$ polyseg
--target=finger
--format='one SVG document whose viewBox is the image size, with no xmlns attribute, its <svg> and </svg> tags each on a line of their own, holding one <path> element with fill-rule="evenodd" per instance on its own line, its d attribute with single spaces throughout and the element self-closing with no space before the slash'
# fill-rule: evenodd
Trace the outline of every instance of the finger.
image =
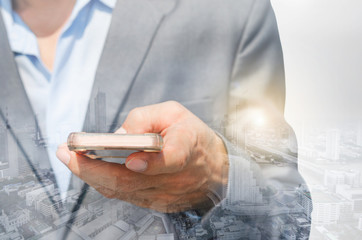
<svg viewBox="0 0 362 240">
<path fill-rule="evenodd" d="M 134 153 L 127 157 L 126 162 L 126 167 L 133 171 L 138 172 L 149 175 L 153 175 L 169 173 L 175 173 L 180 171 L 184 169 L 188 162 L 191 154 L 192 148 L 195 142 L 195 136 L 191 133 L 184 130 L 180 128 L 181 129 L 170 129 L 167 133 L 164 138 L 164 147 L 162 151 L 163 152 L 155 153 L 140 152 Z"/>
<path fill-rule="evenodd" d="M 67 145 L 60 145 L 57 151 L 57 157 L 77 176 L 96 189 L 104 188 L 109 189 L 115 192 L 130 192 L 154 187 L 156 183 L 156 178 L 154 181 L 146 180 L 144 175 L 133 172 L 127 169 L 124 165 L 87 158 L 87 157 L 68 150 Z"/>
<path fill-rule="evenodd" d="M 144 191 L 139 191 L 131 198 L 125 199 L 125 201 L 131 202 L 136 205 L 153 209 L 162 212 L 166 212 L 170 213 L 183 211 L 197 208 L 200 209 L 211 207 L 212 203 L 210 199 L 207 196 L 207 192 L 203 191 L 197 191 L 190 193 L 186 195 L 176 195 L 167 193 L 163 190 L 142 190 Z M 146 206 L 139 204 L 147 204 Z"/>
<path fill-rule="evenodd" d="M 200 205 L 201 202 L 205 202 L 206 197 L 206 193 L 201 191 L 195 192 L 185 195 L 176 195 L 167 193 L 163 190 L 157 189 L 149 189 L 147 190 L 143 190 L 128 194 L 123 195 L 117 198 L 121 200 L 126 201 L 138 206 L 152 209 L 163 212 L 177 212 L 185 210 L 188 210 L 192 208 L 196 205 Z"/>
<path fill-rule="evenodd" d="M 127 131 L 122 127 L 118 129 L 118 131 L 117 129 L 115 133 L 120 134 L 127 134 Z"/>
<path fill-rule="evenodd" d="M 168 101 L 163 103 L 136 108 L 130 112 L 122 126 L 128 133 L 161 133 L 165 129 L 181 119 L 181 117 L 188 111 L 182 105 L 176 102 L 172 101 Z"/>
</svg>

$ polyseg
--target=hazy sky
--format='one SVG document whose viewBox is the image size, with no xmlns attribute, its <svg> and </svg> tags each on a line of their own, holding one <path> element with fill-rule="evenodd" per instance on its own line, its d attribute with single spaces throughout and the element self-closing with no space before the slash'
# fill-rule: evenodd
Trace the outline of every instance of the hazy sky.
<svg viewBox="0 0 362 240">
<path fill-rule="evenodd" d="M 352 118 L 362 117 L 362 0 L 272 0 L 278 22 L 285 60 L 285 65 L 287 77 L 287 89 L 286 118 L 293 125 L 303 119 L 311 119 L 322 123 L 327 119 L 332 122 Z"/>
</svg>

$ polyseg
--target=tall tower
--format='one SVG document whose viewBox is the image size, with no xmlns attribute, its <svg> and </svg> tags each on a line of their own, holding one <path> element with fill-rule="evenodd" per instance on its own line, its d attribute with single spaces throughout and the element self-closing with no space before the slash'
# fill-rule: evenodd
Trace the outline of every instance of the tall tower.
<svg viewBox="0 0 362 240">
<path fill-rule="evenodd" d="M 0 126 L 0 162 L 3 163 L 7 163 L 8 161 L 8 142 L 7 131 L 6 127 L 4 127 Z"/>
<path fill-rule="evenodd" d="M 106 96 L 104 92 L 98 92 L 96 97 L 95 100 L 94 106 L 95 108 L 95 112 L 96 130 L 98 132 L 105 132 L 107 131 L 106 120 Z"/>
<path fill-rule="evenodd" d="M 5 145 L 4 146 L 0 146 L 0 155 L 5 155 L 0 158 L 0 161 L 9 163 L 7 168 L 2 171 L 2 177 L 16 177 L 18 174 L 18 167 L 17 150 L 17 146 L 15 141 L 11 135 L 11 133 L 9 130 L 10 127 L 8 121 L 8 115 L 6 110 L 5 117 L 5 126 L 4 128 L 0 130 L 0 137 L 1 137 L 0 141 L 1 145 Z"/>
<path fill-rule="evenodd" d="M 358 125 L 357 134 L 356 140 L 356 144 L 362 147 L 362 121 L 360 121 Z"/>
<path fill-rule="evenodd" d="M 326 158 L 330 159 L 331 160 L 338 160 L 340 155 L 340 131 L 337 129 L 327 130 L 326 141 Z"/>
<path fill-rule="evenodd" d="M 4 117 L 6 117 L 5 126 L 0 126 L 0 162 L 2 163 L 6 163 L 9 161 L 8 150 L 8 130 L 7 125 L 8 127 L 8 122 L 7 115 Z"/>
<path fill-rule="evenodd" d="M 88 132 L 90 132 L 92 129 L 92 121 L 91 119 L 92 113 L 90 104 L 89 103 L 87 110 L 86 116 L 84 121 L 83 130 L 83 131 Z"/>
</svg>

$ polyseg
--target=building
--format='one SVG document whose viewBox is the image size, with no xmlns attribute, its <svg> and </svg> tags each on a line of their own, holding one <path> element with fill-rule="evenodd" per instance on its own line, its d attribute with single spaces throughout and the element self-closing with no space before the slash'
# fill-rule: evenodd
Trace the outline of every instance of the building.
<svg viewBox="0 0 362 240">
<path fill-rule="evenodd" d="M 145 230 L 152 224 L 155 219 L 155 218 L 152 214 L 148 214 L 141 219 L 135 224 L 136 228 L 138 229 L 137 232 L 138 235 L 142 235 Z"/>
<path fill-rule="evenodd" d="M 216 231 L 217 239 L 228 240 L 233 240 L 238 239 L 249 238 L 249 229 L 251 228 L 246 225 L 234 225 L 226 227 L 223 229 Z"/>
<path fill-rule="evenodd" d="M 43 193 L 42 195 L 43 196 L 36 200 L 35 209 L 38 211 L 46 217 L 51 217 L 49 216 L 55 217 L 62 211 L 63 207 L 63 202 L 59 195 L 57 195 L 53 197 L 53 201 L 51 202 L 46 194 Z"/>
<path fill-rule="evenodd" d="M 362 146 L 362 122 L 360 122 L 358 126 L 357 134 L 356 139 L 356 143 L 358 146 Z"/>
<path fill-rule="evenodd" d="M 97 132 L 107 132 L 108 129 L 106 129 L 107 125 L 106 124 L 106 96 L 104 92 L 98 92 L 97 96 L 96 96 L 94 101 L 95 113 L 96 128 Z"/>
<path fill-rule="evenodd" d="M 313 205 L 311 195 L 309 191 L 306 186 L 302 186 L 297 189 L 297 194 L 298 204 L 304 209 L 304 213 L 309 221 L 310 219 L 311 221 L 311 216 L 313 209 Z"/>
<path fill-rule="evenodd" d="M 358 170 L 352 170 L 352 169 L 348 171 L 345 171 L 345 183 L 351 186 L 352 187 L 356 188 L 360 187 L 360 171 Z"/>
<path fill-rule="evenodd" d="M 298 143 L 294 132 L 291 127 L 290 129 L 289 127 L 288 132 L 289 132 L 288 141 L 288 149 L 293 153 L 297 153 L 298 151 Z"/>
<path fill-rule="evenodd" d="M 0 222 L 5 228 L 7 232 L 12 231 L 12 229 L 17 228 L 23 225 L 28 223 L 30 220 L 30 211 L 26 209 L 18 209 L 20 210 L 13 211 L 11 214 L 7 215 L 5 213 L 3 209 L 1 216 L 0 217 Z"/>
<path fill-rule="evenodd" d="M 347 170 L 349 171 L 341 170 L 325 170 L 324 175 L 324 184 L 328 189 L 329 191 L 334 192 L 336 191 L 336 186 L 345 184 L 350 186 L 356 188 L 360 186 L 360 171 L 356 170 Z"/>
<path fill-rule="evenodd" d="M 85 208 L 80 208 L 76 213 L 72 214 L 70 213 L 62 216 L 58 218 L 53 221 L 53 225 L 58 229 L 64 227 L 68 222 L 68 221 L 72 220 L 72 226 L 78 227 L 83 225 L 86 221 L 88 221 L 91 215 Z"/>
<path fill-rule="evenodd" d="M 39 184 L 35 184 L 34 180 L 29 182 L 24 184 L 22 184 L 22 190 L 19 190 L 17 193 L 18 196 L 22 198 L 25 198 L 26 194 L 26 193 L 31 192 L 31 191 L 40 187 L 42 186 Z"/>
<path fill-rule="evenodd" d="M 106 95 L 104 92 L 98 91 L 96 97 L 92 99 L 91 100 L 87 110 L 87 114 L 85 118 L 84 125 L 84 127 L 85 131 L 89 131 L 92 129 L 96 129 L 96 132 L 108 132 L 106 118 Z"/>
<path fill-rule="evenodd" d="M 16 143 L 7 129 L 3 129 L 0 137 L 2 138 L 0 143 L 4 145 L 1 150 L 4 151 L 4 155 L 0 160 L 0 162 L 5 163 L 7 163 L 7 165 L 3 165 L 7 167 L 6 169 L 1 170 L 2 174 L 1 174 L 3 178 L 6 177 L 17 177 L 19 173 L 18 170 L 19 163 L 18 162 L 18 148 Z"/>
<path fill-rule="evenodd" d="M 0 162 L 5 163 L 9 162 L 8 161 L 8 137 L 7 128 L 0 126 L 0 151 L 1 153 L 0 158 Z"/>
<path fill-rule="evenodd" d="M 8 194 L 9 195 L 14 192 L 17 192 L 21 186 L 21 183 L 16 183 L 12 184 L 9 184 L 3 187 L 4 192 Z"/>
<path fill-rule="evenodd" d="M 44 222 L 38 220 L 34 220 L 27 226 L 31 229 L 37 234 L 41 234 L 41 235 L 46 233 L 52 230 L 52 227 L 48 225 L 49 223 L 48 224 Z"/>
<path fill-rule="evenodd" d="M 343 171 L 327 170 L 325 170 L 324 173 L 324 184 L 328 189 L 329 191 L 334 192 L 335 192 L 336 188 L 337 185 L 344 184 L 345 182 L 345 175 Z"/>
<path fill-rule="evenodd" d="M 102 215 L 102 216 L 97 218 L 90 222 L 80 227 L 79 228 L 79 233 L 83 234 L 82 235 L 82 236 L 87 236 L 82 238 L 94 238 L 104 230 L 108 228 L 108 227 L 112 225 L 112 222 L 110 218 L 106 215 Z"/>
<path fill-rule="evenodd" d="M 344 202 L 340 199 L 330 194 L 319 192 L 314 192 L 313 195 L 314 202 L 313 203 L 313 210 L 312 217 L 314 224 L 319 225 L 324 225 L 337 224 L 340 218 L 341 214 L 341 207 L 343 203 Z"/>
<path fill-rule="evenodd" d="M 34 201 L 40 194 L 48 192 L 49 193 L 53 193 L 54 191 L 54 184 L 49 184 L 49 185 L 41 187 L 42 186 L 38 185 L 33 189 L 25 194 L 26 204 L 26 206 L 32 206 L 34 203 Z"/>
<path fill-rule="evenodd" d="M 207 231 L 199 224 L 195 226 L 195 232 L 196 238 L 200 239 L 201 238 L 207 236 L 208 232 L 207 234 Z"/>
<path fill-rule="evenodd" d="M 172 233 L 168 234 L 158 234 L 157 236 L 157 240 L 174 240 L 174 234 Z"/>
<path fill-rule="evenodd" d="M 239 166 L 233 169 L 242 169 L 241 172 L 237 172 L 233 171 L 230 172 L 232 178 L 236 180 L 231 183 L 235 186 L 227 186 L 234 191 L 228 191 L 228 197 L 225 202 L 224 207 L 227 207 L 236 203 L 243 202 L 247 204 L 249 203 L 256 204 L 263 204 L 263 199 L 262 194 L 255 178 L 252 171 L 250 163 L 248 160 L 244 159 L 245 160 L 235 161 L 234 164 L 238 164 Z"/>
<path fill-rule="evenodd" d="M 0 232 L 0 240 L 24 240 L 24 237 L 17 231 L 15 230 L 10 232 L 5 235 L 2 235 Z"/>
<path fill-rule="evenodd" d="M 283 239 L 290 240 L 296 240 L 297 238 L 297 234 L 292 230 L 285 230 L 282 235 L 283 237 Z"/>
<path fill-rule="evenodd" d="M 359 217 L 358 228 L 361 232 L 362 230 L 362 216 Z"/>
<path fill-rule="evenodd" d="M 333 130 L 328 130 L 326 136 L 326 158 L 332 160 L 339 160 L 340 154 L 340 131 L 337 129 L 331 129 Z"/>
<path fill-rule="evenodd" d="M 336 188 L 336 193 L 349 200 L 353 203 L 353 212 L 356 213 L 362 213 L 362 188 L 352 188 L 351 186 L 347 185 L 338 185 Z"/>
<path fill-rule="evenodd" d="M 340 209 L 340 217 L 338 222 L 341 223 L 348 222 L 352 220 L 353 218 L 353 202 L 351 201 L 345 200 L 347 201 L 343 201 L 343 204 L 341 204 Z"/>
</svg>

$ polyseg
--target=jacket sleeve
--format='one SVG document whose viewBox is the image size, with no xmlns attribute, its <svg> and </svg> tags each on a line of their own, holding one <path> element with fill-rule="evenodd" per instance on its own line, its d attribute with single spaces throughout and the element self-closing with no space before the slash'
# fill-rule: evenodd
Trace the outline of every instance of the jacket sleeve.
<svg viewBox="0 0 362 240">
<path fill-rule="evenodd" d="M 290 189 L 298 187 L 303 181 L 297 169 L 297 145 L 295 136 L 293 131 L 284 119 L 285 81 L 283 58 L 275 16 L 268 0 L 255 0 L 247 24 L 242 34 L 238 53 L 235 60 L 230 90 L 229 109 L 225 141 L 230 158 L 230 180 L 233 181 L 238 172 L 238 165 L 246 167 L 237 161 L 246 162 L 254 172 L 253 176 L 258 182 L 258 186 L 263 188 L 269 185 L 277 189 Z M 270 155 L 274 156 L 273 161 L 270 161 Z M 228 188 L 233 188 L 231 183 Z M 282 163 L 277 164 L 272 162 Z"/>
<path fill-rule="evenodd" d="M 227 149 L 229 162 L 228 183 L 219 194 L 222 201 L 203 219 L 210 224 L 221 216 L 243 216 L 250 227 L 266 238 L 281 238 L 295 235 L 298 239 L 308 237 L 310 224 L 303 229 L 296 224 L 296 218 L 303 218 L 310 222 L 310 218 L 300 202 L 299 194 L 308 192 L 303 179 L 298 171 L 297 162 L 297 144 L 294 132 L 286 122 L 284 118 L 285 84 L 283 57 L 275 16 L 271 6 L 269 0 L 255 0 L 251 8 L 248 20 L 241 34 L 239 48 L 235 58 L 230 89 L 228 118 L 225 125 L 225 133 L 219 134 L 222 138 Z M 206 217 L 214 215 L 211 220 Z"/>
</svg>

